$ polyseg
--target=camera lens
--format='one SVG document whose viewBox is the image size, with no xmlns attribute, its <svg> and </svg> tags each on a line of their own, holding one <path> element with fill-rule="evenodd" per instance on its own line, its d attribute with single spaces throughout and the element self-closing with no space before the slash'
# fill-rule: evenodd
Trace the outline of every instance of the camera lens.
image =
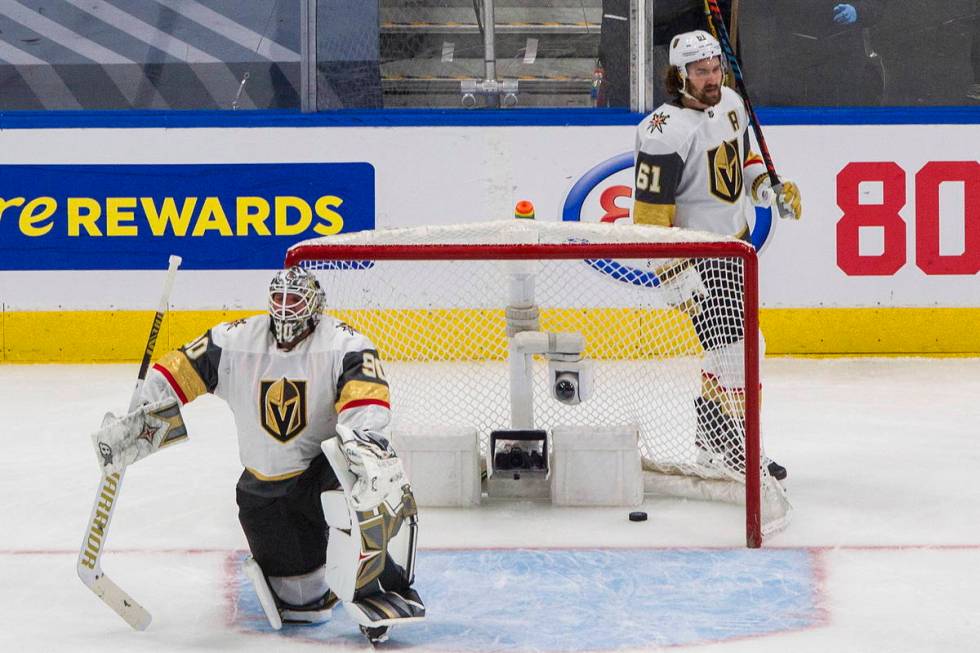
<svg viewBox="0 0 980 653">
<path fill-rule="evenodd" d="M 576 390 L 575 384 L 571 381 L 567 379 L 559 379 L 555 385 L 555 394 L 558 399 L 564 401 L 569 401 L 575 398 Z"/>
<path fill-rule="evenodd" d="M 528 455 L 520 447 L 514 446 L 511 449 L 508 455 L 508 461 L 510 469 L 524 469 L 529 467 Z"/>
</svg>

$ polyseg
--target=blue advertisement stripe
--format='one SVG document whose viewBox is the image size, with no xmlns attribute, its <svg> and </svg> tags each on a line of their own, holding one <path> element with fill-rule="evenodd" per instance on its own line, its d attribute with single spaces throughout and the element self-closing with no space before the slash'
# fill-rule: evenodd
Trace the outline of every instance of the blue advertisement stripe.
<svg viewBox="0 0 980 653">
<path fill-rule="evenodd" d="M 443 126 L 448 127 L 483 126 L 596 126 L 637 125 L 645 115 L 621 109 L 564 108 L 519 108 L 503 110 L 430 109 L 354 109 L 312 113 L 284 110 L 229 111 L 176 111 L 142 110 L 110 111 L 0 111 L 0 129 L 111 128 L 151 128 L 376 127 Z M 956 107 L 762 107 L 756 110 L 762 125 L 885 125 L 980 124 L 980 105 Z"/>
<path fill-rule="evenodd" d="M 135 165 L 7 165 L 0 167 L 0 270 L 35 270 L 156 269 L 158 261 L 173 253 L 183 257 L 185 269 L 266 269 L 280 267 L 286 248 L 302 239 L 375 228 L 375 169 L 370 163 L 357 163 Z"/>
</svg>

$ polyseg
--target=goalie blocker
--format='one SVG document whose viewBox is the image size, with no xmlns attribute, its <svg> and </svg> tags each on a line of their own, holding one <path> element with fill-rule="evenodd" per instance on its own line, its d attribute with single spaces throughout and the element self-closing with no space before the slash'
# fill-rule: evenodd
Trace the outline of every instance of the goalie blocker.
<svg viewBox="0 0 980 653">
<path fill-rule="evenodd" d="M 127 415 L 118 418 L 112 413 L 107 413 L 103 421 L 101 429 L 91 436 L 103 475 L 108 476 L 123 471 L 127 466 L 152 454 L 161 449 L 187 440 L 188 435 L 181 415 L 179 403 L 174 398 L 143 405 Z"/>
</svg>

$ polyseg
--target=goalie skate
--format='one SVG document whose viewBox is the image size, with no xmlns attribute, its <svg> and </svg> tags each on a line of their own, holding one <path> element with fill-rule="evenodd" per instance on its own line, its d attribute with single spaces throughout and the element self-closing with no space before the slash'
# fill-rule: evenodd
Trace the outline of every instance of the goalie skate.
<svg viewBox="0 0 980 653">
<path fill-rule="evenodd" d="M 361 631 L 372 645 L 382 643 L 388 640 L 388 633 L 389 627 L 387 626 L 374 627 L 360 626 Z"/>
</svg>

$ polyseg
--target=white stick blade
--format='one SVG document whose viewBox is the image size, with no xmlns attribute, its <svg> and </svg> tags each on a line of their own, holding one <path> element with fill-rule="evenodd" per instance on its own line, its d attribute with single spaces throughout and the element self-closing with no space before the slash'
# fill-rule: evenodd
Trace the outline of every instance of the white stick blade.
<svg viewBox="0 0 980 653">
<path fill-rule="evenodd" d="M 85 583 L 100 599 L 114 611 L 134 629 L 143 632 L 150 625 L 152 618 L 149 612 L 116 585 L 113 581 L 103 574 L 92 582 Z"/>
</svg>

